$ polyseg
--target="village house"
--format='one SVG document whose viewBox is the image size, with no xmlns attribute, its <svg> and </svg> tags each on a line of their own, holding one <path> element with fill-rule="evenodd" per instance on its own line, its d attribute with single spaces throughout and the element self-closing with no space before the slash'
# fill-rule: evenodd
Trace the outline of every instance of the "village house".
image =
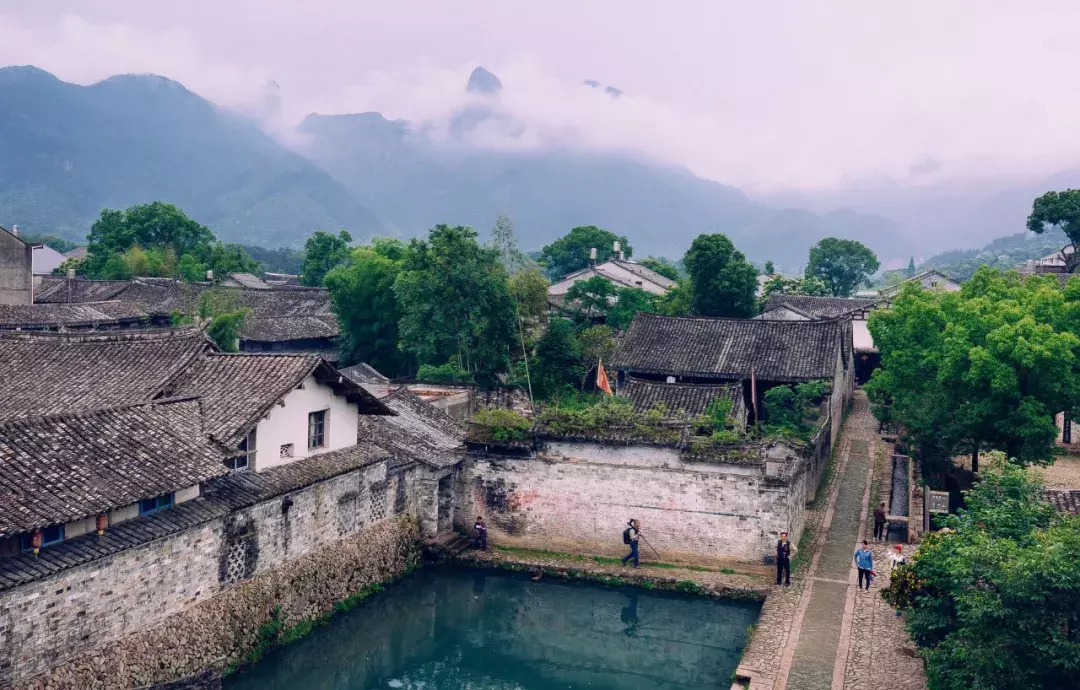
<svg viewBox="0 0 1080 690">
<path fill-rule="evenodd" d="M 595 263 L 596 249 L 592 250 L 594 261 L 590 266 L 562 277 L 548 288 L 548 300 L 553 309 L 564 312 L 572 311 L 575 307 L 567 302 L 566 295 L 575 283 L 599 276 L 618 288 L 639 288 L 655 295 L 663 295 L 674 286 L 675 282 L 637 262 L 623 258 L 616 242 L 615 250 L 620 258 L 607 260 L 599 264 Z"/>
<path fill-rule="evenodd" d="M 629 399 L 637 412 L 642 413 L 656 409 L 664 410 L 673 415 L 693 418 L 705 414 L 714 401 L 728 401 L 731 405 L 729 416 L 738 426 L 745 427 L 748 419 L 748 411 L 745 402 L 741 383 L 709 384 L 690 384 L 661 382 L 628 376 L 618 390 L 619 395 Z"/>
<path fill-rule="evenodd" d="M 882 288 L 878 291 L 879 299 L 887 303 L 894 297 L 907 285 L 911 283 L 917 283 L 921 288 L 931 290 L 939 290 L 952 292 L 960 290 L 960 284 L 945 274 L 935 269 L 931 269 L 919 273 L 912 277 L 893 285 Z"/>
<path fill-rule="evenodd" d="M 462 455 L 461 428 L 404 389 L 390 394 L 384 404 L 315 355 L 220 353 L 199 329 L 72 333 L 0 332 L 0 354 L 10 375 L 0 378 L 0 647 L 0 685 L 24 682 L 45 672 L 61 687 L 90 687 L 103 678 L 138 686 L 173 680 L 219 663 L 235 652 L 237 635 L 253 635 L 270 609 L 293 621 L 325 612 L 363 587 L 394 577 L 418 562 L 421 537 L 434 538 L 452 522 L 452 475 Z"/>
<path fill-rule="evenodd" d="M 28 305 L 34 302 L 33 253 L 34 247 L 20 238 L 17 225 L 10 230 L 0 227 L 0 304 Z"/>
</svg>

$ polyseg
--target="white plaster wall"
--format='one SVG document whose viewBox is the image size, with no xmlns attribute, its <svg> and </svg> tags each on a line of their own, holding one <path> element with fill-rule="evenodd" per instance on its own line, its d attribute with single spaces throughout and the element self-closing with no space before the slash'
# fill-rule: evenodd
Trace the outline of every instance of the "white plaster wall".
<svg viewBox="0 0 1080 690">
<path fill-rule="evenodd" d="M 676 449 L 672 448 L 637 445 L 628 446 L 565 442 L 546 442 L 542 456 L 546 458 L 557 458 L 568 462 L 659 469 L 686 470 L 708 474 L 728 474 L 750 476 L 760 476 L 762 469 L 757 466 L 742 464 L 687 462 L 682 459 Z"/>
<path fill-rule="evenodd" d="M 282 405 L 274 405 L 267 417 L 258 424 L 256 432 L 256 456 L 254 470 L 258 471 L 287 463 L 302 457 L 355 445 L 358 440 L 357 405 L 349 402 L 342 396 L 335 395 L 332 389 L 315 381 L 314 377 L 309 376 L 303 381 L 302 388 L 293 389 L 282 401 Z M 308 414 L 320 410 L 327 410 L 326 431 L 326 447 L 308 451 Z M 280 446 L 293 443 L 293 458 L 280 458 Z"/>
</svg>

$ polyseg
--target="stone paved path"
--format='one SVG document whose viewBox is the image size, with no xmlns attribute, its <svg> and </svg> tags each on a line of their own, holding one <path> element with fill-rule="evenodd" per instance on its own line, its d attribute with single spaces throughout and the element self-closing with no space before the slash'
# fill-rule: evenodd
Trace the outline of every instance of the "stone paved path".
<svg viewBox="0 0 1080 690">
<path fill-rule="evenodd" d="M 793 580 L 792 588 L 775 588 L 765 602 L 756 630 L 743 656 L 738 675 L 751 677 L 750 690 L 840 690 L 855 689 L 925 690 L 926 684 L 921 661 L 916 656 L 899 619 L 880 597 L 880 588 L 887 584 L 886 546 L 874 546 L 876 570 L 880 573 L 869 592 L 856 590 L 856 571 L 851 567 L 856 544 L 868 535 L 866 524 L 871 488 L 873 462 L 879 441 L 865 395 L 858 390 L 838 443 L 833 480 L 820 491 L 828 498 L 809 512 L 806 525 L 815 535 L 811 564 Z"/>
</svg>

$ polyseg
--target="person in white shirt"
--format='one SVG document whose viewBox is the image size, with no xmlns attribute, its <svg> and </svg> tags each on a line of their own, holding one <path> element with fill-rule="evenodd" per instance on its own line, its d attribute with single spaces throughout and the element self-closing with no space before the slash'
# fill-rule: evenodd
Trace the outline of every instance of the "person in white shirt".
<svg viewBox="0 0 1080 690">
<path fill-rule="evenodd" d="M 892 573 L 897 567 L 906 563 L 906 559 L 903 554 L 902 545 L 896 543 L 894 552 L 889 556 L 890 566 L 890 573 Z"/>
</svg>

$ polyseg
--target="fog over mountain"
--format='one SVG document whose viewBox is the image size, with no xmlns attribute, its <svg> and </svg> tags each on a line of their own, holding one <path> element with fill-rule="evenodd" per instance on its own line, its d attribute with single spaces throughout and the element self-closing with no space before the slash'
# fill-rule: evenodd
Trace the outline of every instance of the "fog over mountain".
<svg viewBox="0 0 1080 690">
<path fill-rule="evenodd" d="M 642 0 L 588 3 L 557 0 L 535 6 L 481 0 L 465 3 L 347 3 L 342 0 L 160 3 L 9 0 L 0 11 L 0 64 L 36 65 L 65 81 L 89 87 L 117 73 L 159 73 L 221 107 L 253 118 L 285 154 L 297 151 L 331 173 L 338 192 L 303 190 L 303 204 L 232 189 L 208 168 L 197 176 L 221 189 L 199 194 L 210 207 L 203 220 L 267 242 L 301 237 L 316 226 L 338 223 L 416 234 L 434 219 L 488 226 L 495 211 L 511 212 L 532 247 L 580 222 L 616 225 L 646 251 L 680 252 L 696 231 L 728 231 L 753 258 L 802 262 L 806 245 L 823 233 L 862 238 L 884 258 L 901 261 L 955 247 L 972 247 L 1020 230 L 1032 197 L 1078 181 L 1080 94 L 1064 87 L 1080 52 L 1070 28 L 1080 22 L 1080 5 L 1062 0 L 1024 6 L 993 0 L 860 7 L 856 13 L 845 0 L 767 5 L 691 2 L 662 8 Z M 341 205 L 340 189 L 379 220 L 359 222 Z M 87 192 L 73 217 L 77 227 L 94 204 L 119 197 Z M 276 210 L 292 231 L 265 231 L 278 227 L 247 207 Z M 480 64 L 487 68 L 468 89 L 470 73 Z M 188 188 L 181 173 L 176 194 Z"/>
</svg>

